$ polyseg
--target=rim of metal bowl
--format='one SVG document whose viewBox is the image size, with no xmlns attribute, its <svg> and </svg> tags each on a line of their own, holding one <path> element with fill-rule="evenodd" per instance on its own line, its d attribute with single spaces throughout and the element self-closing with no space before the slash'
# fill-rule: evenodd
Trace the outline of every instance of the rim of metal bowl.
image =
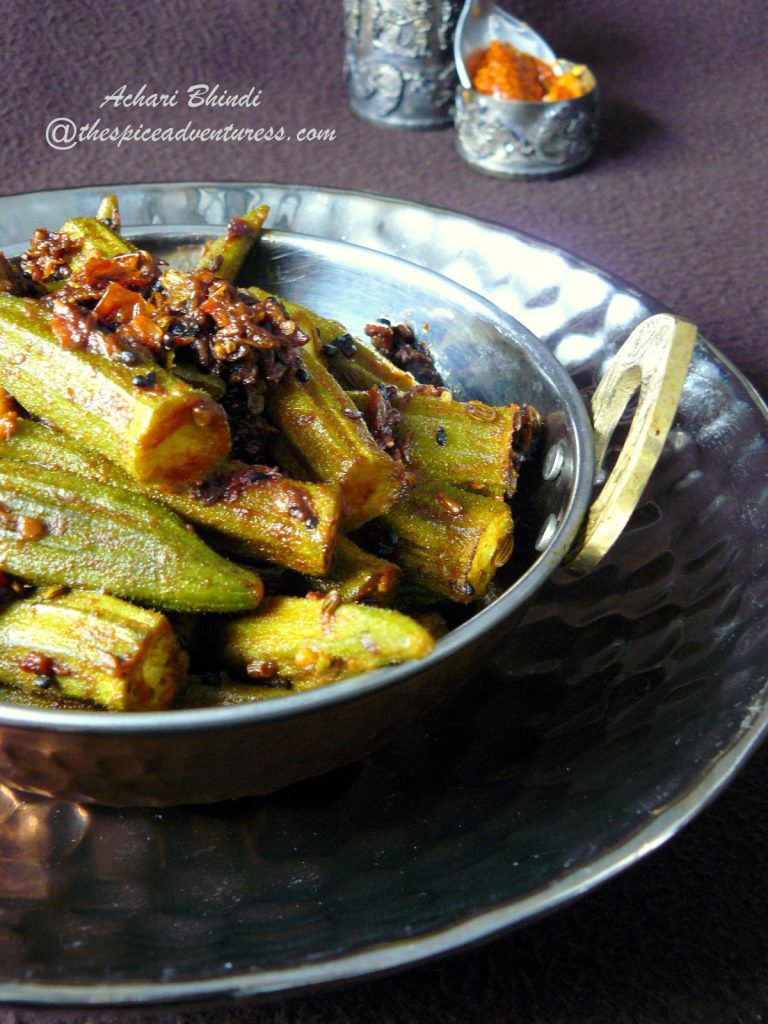
<svg viewBox="0 0 768 1024">
<path fill-rule="evenodd" d="M 473 291 L 418 264 L 363 246 L 277 229 L 273 233 L 324 244 L 329 243 L 371 255 L 385 267 L 407 266 L 410 279 L 416 282 L 447 281 L 457 295 L 474 314 L 492 323 L 513 344 L 526 350 L 536 362 L 539 371 L 555 389 L 574 431 L 573 478 L 558 527 L 548 546 L 498 598 L 438 641 L 433 652 L 424 658 L 358 675 L 317 689 L 284 696 L 278 700 L 243 704 L 135 713 L 28 707 L 17 704 L 0 704 L 0 724 L 52 732 L 80 732 L 104 734 L 144 733 L 148 734 L 224 728 L 256 721 L 290 718 L 307 714 L 321 707 L 356 700 L 437 665 L 509 617 L 533 595 L 560 564 L 574 542 L 587 509 L 593 485 L 593 451 L 591 426 L 585 404 L 569 375 L 552 353 L 519 321 Z M 149 238 L 198 238 L 217 233 L 212 225 L 128 225 L 125 235 Z"/>
<path fill-rule="evenodd" d="M 305 992 L 330 985 L 381 975 L 490 940 L 544 912 L 555 910 L 603 883 L 660 846 L 716 797 L 757 747 L 768 731 L 768 685 L 754 703 L 753 717 L 744 722 L 733 746 L 723 752 L 703 777 L 644 826 L 599 857 L 521 899 L 508 900 L 448 926 L 402 941 L 393 941 L 355 952 L 344 952 L 332 958 L 272 970 L 176 982 L 109 982 L 98 985 L 21 982 L 3 985 L 3 998 L 14 1004 L 80 1006 L 171 1004 L 274 996 L 288 991 Z M 441 208 L 358 191 L 258 182 L 258 187 L 372 199 L 387 205 L 425 210 L 460 223 L 484 225 L 488 230 L 515 235 L 547 249 L 563 251 L 531 235 Z M 739 382 L 768 425 L 768 405 L 736 365 L 713 344 L 701 338 L 707 353 Z M 87 186 L 101 191 L 182 188 L 251 188 L 253 183 L 229 182 L 158 182 L 127 185 Z M 594 273 L 606 273 L 588 261 L 575 255 L 578 264 Z M 67 193 L 74 189 L 42 190 L 36 194 Z M 613 274 L 610 279 L 625 289 L 632 287 Z M 660 305 L 642 293 L 644 300 Z"/>
</svg>

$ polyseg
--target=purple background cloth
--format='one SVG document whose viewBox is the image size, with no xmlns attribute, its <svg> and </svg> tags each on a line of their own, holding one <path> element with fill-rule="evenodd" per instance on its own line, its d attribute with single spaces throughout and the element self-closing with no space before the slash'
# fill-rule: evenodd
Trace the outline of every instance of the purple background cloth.
<svg viewBox="0 0 768 1024">
<path fill-rule="evenodd" d="M 341 0 L 235 0 L 121 4 L 91 0 L 34 3 L 6 0 L 2 6 L 3 87 L 0 96 L 0 190 L 7 192 L 101 183 L 189 180 L 277 181 L 367 190 L 452 209 L 530 232 L 607 269 L 697 322 L 703 332 L 768 395 L 768 283 L 764 253 L 768 135 L 763 54 L 768 25 L 765 0 L 672 3 L 667 0 L 524 0 L 507 6 L 534 24 L 562 55 L 591 64 L 599 79 L 604 103 L 602 140 L 595 160 L 579 173 L 557 181 L 513 182 L 484 178 L 459 161 L 452 130 L 416 133 L 377 129 L 350 114 L 342 75 L 343 37 Z M 569 909 L 482 948 L 396 977 L 280 1004 L 160 1013 L 160 1021 L 263 1021 L 267 1024 L 531 1022 L 556 1022 L 760 1021 L 768 1011 L 768 890 L 765 884 L 768 758 L 763 750 L 716 803 L 665 848 Z M 77 123 L 183 125 L 192 114 L 197 125 L 285 125 L 293 136 L 301 128 L 332 128 L 334 141 L 245 144 L 84 144 L 59 152 L 45 144 L 45 125 L 58 116 Z M 262 89 L 262 104 L 251 111 L 99 108 L 102 98 L 125 84 L 131 92 L 141 86 L 166 93 L 202 82 L 235 92 Z M 0 1022 L 105 1021 L 113 1014 L 0 1010 Z"/>
</svg>

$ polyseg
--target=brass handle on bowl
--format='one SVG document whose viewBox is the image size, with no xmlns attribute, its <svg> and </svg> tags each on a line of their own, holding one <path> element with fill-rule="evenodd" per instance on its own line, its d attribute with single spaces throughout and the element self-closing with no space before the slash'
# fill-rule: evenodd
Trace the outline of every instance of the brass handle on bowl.
<svg viewBox="0 0 768 1024">
<path fill-rule="evenodd" d="M 694 324 L 684 318 L 664 313 L 649 317 L 636 327 L 614 357 L 593 396 L 591 406 L 594 435 L 596 479 L 600 473 L 614 430 L 632 398 L 639 389 L 638 403 L 628 435 L 612 471 L 590 508 L 579 545 L 568 561 L 568 570 L 583 576 L 596 566 L 619 537 L 637 504 L 660 455 L 676 412 L 690 362 L 697 332 Z"/>
</svg>

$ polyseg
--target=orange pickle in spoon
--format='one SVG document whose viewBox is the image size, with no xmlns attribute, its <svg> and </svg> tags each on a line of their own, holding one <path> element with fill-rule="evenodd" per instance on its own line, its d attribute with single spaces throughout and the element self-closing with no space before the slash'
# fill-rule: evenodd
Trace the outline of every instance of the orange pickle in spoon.
<svg viewBox="0 0 768 1024">
<path fill-rule="evenodd" d="M 501 99 L 551 102 L 579 97 L 585 94 L 589 87 L 582 74 L 586 69 L 580 65 L 574 65 L 567 71 L 559 71 L 556 64 L 551 64 L 518 49 L 507 41 L 492 40 L 488 47 L 472 54 L 467 64 L 473 87 L 479 92 Z"/>
</svg>

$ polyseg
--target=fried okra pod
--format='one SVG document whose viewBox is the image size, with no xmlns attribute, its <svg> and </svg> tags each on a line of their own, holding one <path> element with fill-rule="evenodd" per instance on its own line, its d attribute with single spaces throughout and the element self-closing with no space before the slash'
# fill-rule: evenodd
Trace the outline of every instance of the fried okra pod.
<svg viewBox="0 0 768 1024">
<path fill-rule="evenodd" d="M 196 270 L 207 270 L 228 281 L 234 281 L 251 248 L 260 235 L 269 210 L 268 205 L 261 205 L 250 210 L 241 217 L 235 217 L 231 219 L 224 234 L 206 243 L 197 264 Z"/>
<path fill-rule="evenodd" d="M 263 585 L 258 575 L 230 562 L 213 551 L 173 513 L 145 497 L 121 487 L 82 478 L 79 474 L 0 459 L 0 569 L 38 586 L 55 584 L 100 590 L 160 609 L 200 612 L 206 611 L 233 612 L 256 608 L 263 594 Z"/>
<path fill-rule="evenodd" d="M 359 339 L 352 337 L 341 323 L 324 317 L 300 305 L 278 297 L 289 315 L 309 324 L 313 329 L 311 336 L 313 346 L 329 370 L 345 389 L 367 389 L 376 384 L 395 387 L 400 391 L 409 391 L 418 383 L 411 374 L 401 369 L 372 347 Z M 263 299 L 272 294 L 256 287 L 246 289 L 257 298 Z"/>
<path fill-rule="evenodd" d="M 230 442 L 229 428 L 225 410 L 202 391 L 196 390 L 152 362 L 132 367 L 119 359 L 84 347 L 66 347 L 54 332 L 48 311 L 35 300 L 0 295 L 0 358 L 5 388 L 32 414 L 40 416 L 123 467 L 134 479 L 173 487 L 203 476 L 229 455 Z"/>
<path fill-rule="evenodd" d="M 531 436 L 538 424 L 538 416 L 533 409 L 513 404 L 496 407 L 477 401 L 461 402 L 455 400 L 447 389 L 418 388 L 406 394 L 393 397 L 392 404 L 400 417 L 393 430 L 399 453 L 405 464 L 422 478 L 445 483 L 492 497 L 501 498 L 512 496 L 516 488 L 518 463 L 530 444 Z M 370 397 L 369 392 L 352 392 L 355 404 L 364 414 L 368 409 Z"/>
<path fill-rule="evenodd" d="M 216 500 L 207 500 L 195 491 L 170 492 L 152 485 L 138 483 L 116 465 L 40 423 L 17 419 L 12 435 L 0 444 L 0 458 L 44 466 L 73 473 L 94 481 L 113 484 L 136 491 L 166 506 L 188 521 L 211 532 L 206 536 L 212 546 L 248 560 L 268 560 L 309 575 L 327 573 L 331 566 L 340 516 L 340 499 L 335 485 L 305 483 L 259 467 L 248 467 L 230 462 L 223 467 L 221 492 Z"/>
<path fill-rule="evenodd" d="M 303 373 L 284 379 L 267 394 L 267 411 L 272 421 L 309 467 L 313 479 L 339 485 L 341 495 L 343 520 L 350 529 L 386 512 L 401 495 L 404 484 L 403 469 L 384 453 L 369 433 L 362 416 L 310 346 L 306 346 L 301 355 Z"/>
<path fill-rule="evenodd" d="M 113 194 L 108 194 L 103 197 L 98 208 L 96 219 L 103 225 L 118 234 L 121 227 L 121 216 L 118 197 Z"/>
<path fill-rule="evenodd" d="M 381 520 L 393 535 L 395 550 L 392 557 L 402 569 L 407 580 L 461 603 L 467 603 L 484 596 L 497 569 L 510 558 L 513 548 L 513 521 L 510 509 L 505 502 L 444 484 L 424 481 L 416 484 Z"/>
<path fill-rule="evenodd" d="M 259 612 L 211 625 L 212 635 L 218 640 L 224 664 L 234 672 L 271 685 L 289 684 L 295 690 L 309 689 L 384 666 L 426 656 L 435 647 L 432 635 L 415 621 L 394 610 L 355 604 L 342 604 L 337 607 L 325 600 L 309 598 L 268 597 Z"/>
<path fill-rule="evenodd" d="M 346 536 L 341 536 L 339 540 L 329 573 L 324 576 L 312 576 L 312 588 L 322 593 L 335 591 L 343 602 L 361 602 L 387 606 L 394 602 L 402 572 L 394 563 L 378 557 L 361 548 Z"/>
<path fill-rule="evenodd" d="M 146 711 L 168 708 L 186 682 L 187 658 L 181 649 L 165 616 L 102 593 L 74 591 L 68 593 L 41 594 L 15 602 L 0 610 L 0 683 L 34 693 L 42 688 L 56 695 L 92 702 L 107 709 L 123 711 Z"/>
</svg>

